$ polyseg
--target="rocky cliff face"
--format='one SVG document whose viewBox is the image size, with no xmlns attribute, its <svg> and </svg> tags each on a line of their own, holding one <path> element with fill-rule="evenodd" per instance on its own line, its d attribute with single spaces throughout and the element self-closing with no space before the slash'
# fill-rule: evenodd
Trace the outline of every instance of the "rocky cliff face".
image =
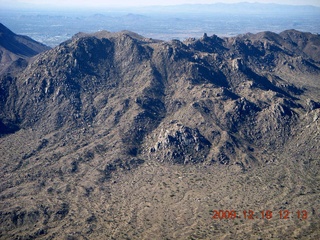
<svg viewBox="0 0 320 240">
<path fill-rule="evenodd" d="M 279 35 L 268 32 L 254 35 L 250 34 L 235 38 L 223 39 L 216 36 L 206 36 L 198 40 L 163 42 L 147 39 L 129 32 L 115 34 L 103 32 L 91 35 L 80 34 L 52 50 L 39 55 L 24 71 L 9 79 L 3 79 L 2 84 L 8 87 L 2 91 L 7 95 L 2 102 L 2 120 L 16 125 L 16 130 L 32 128 L 44 135 L 63 130 L 67 133 L 81 129 L 96 132 L 89 135 L 95 136 L 99 134 L 110 137 L 119 144 L 116 148 L 126 155 L 131 152 L 135 155 L 149 155 L 163 161 L 188 162 L 187 160 L 175 160 L 175 156 L 185 156 L 185 146 L 196 145 L 187 154 L 197 162 L 227 162 L 231 159 L 242 162 L 248 162 L 255 155 L 244 150 L 249 144 L 253 148 L 281 148 L 291 135 L 292 128 L 298 122 L 300 112 L 308 112 L 307 97 L 316 102 L 318 97 L 306 94 L 305 84 L 317 85 L 316 79 L 319 74 L 317 54 L 307 55 L 311 48 L 318 49 L 316 36 L 287 30 Z M 165 140 L 171 143 L 163 144 L 163 131 L 172 132 L 169 136 L 175 139 Z M 188 138 L 203 140 L 207 143 L 189 142 Z M 290 78 L 298 75 L 306 76 L 302 80 Z M 184 130 L 176 130 L 177 124 L 185 126 Z M 161 145 L 162 152 L 158 157 L 157 145 Z M 172 144 L 177 146 L 170 150 Z"/>
<path fill-rule="evenodd" d="M 1 211 L 2 232 L 17 234 L 14 229 L 27 226 L 43 220 L 43 225 L 63 219 L 76 209 L 69 197 L 80 194 L 76 187 L 78 179 L 87 179 L 95 186 L 112 182 L 121 174 L 153 163 L 162 164 L 194 165 L 208 167 L 233 166 L 241 172 L 276 161 L 287 148 L 294 155 L 303 149 L 303 144 L 314 145 L 311 158 L 315 158 L 319 152 L 315 139 L 311 141 L 308 136 L 298 137 L 310 123 L 315 132 L 307 134 L 319 135 L 318 124 L 320 93 L 319 77 L 320 73 L 320 36 L 289 30 L 278 34 L 267 32 L 256 34 L 247 34 L 231 38 L 204 35 L 202 39 L 188 39 L 183 42 L 175 40 L 166 42 L 148 39 L 131 32 L 110 33 L 104 31 L 93 34 L 80 33 L 53 49 L 39 54 L 29 63 L 17 63 L 19 71 L 10 70 L 0 78 L 0 130 L 2 146 L 0 150 L 3 156 L 2 198 L 7 207 Z M 22 200 L 37 188 L 40 194 L 59 194 L 59 185 L 70 182 L 68 197 L 63 198 L 63 202 L 55 201 L 40 209 L 41 197 L 37 198 L 34 209 L 26 212 L 18 203 L 10 203 L 14 191 L 23 187 L 27 193 L 18 197 Z M 46 229 L 33 234 L 47 235 Z M 87 187 L 85 194 L 90 195 L 91 188 Z"/>
</svg>

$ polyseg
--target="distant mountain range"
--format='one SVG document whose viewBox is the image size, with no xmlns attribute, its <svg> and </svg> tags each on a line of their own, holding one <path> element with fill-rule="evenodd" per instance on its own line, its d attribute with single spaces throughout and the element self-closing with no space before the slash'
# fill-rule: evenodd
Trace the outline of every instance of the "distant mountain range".
<svg viewBox="0 0 320 240">
<path fill-rule="evenodd" d="M 286 4 L 264 3 L 250 3 L 245 1 L 238 3 L 223 3 L 201 4 L 187 4 L 165 5 L 152 5 L 133 7 L 135 6 L 130 5 L 127 7 L 115 7 L 115 5 L 106 4 L 102 4 L 98 7 L 100 8 L 78 5 L 73 6 L 73 9 L 78 10 L 84 9 L 89 10 L 105 9 L 118 10 L 124 10 L 131 9 L 132 12 L 150 10 L 157 11 L 161 10 L 170 11 L 183 11 L 187 10 L 188 12 L 196 10 L 213 11 L 225 11 L 223 10 L 237 11 L 241 10 L 246 11 L 252 11 L 256 10 L 263 11 L 276 11 L 280 9 L 296 10 L 301 11 L 314 11 L 317 9 L 319 10 L 320 6 L 310 5 L 306 4 L 304 5 Z M 51 7 L 51 10 L 60 9 L 65 10 L 65 5 L 57 6 L 55 3 L 51 4 L 49 3 L 41 5 L 29 3 L 25 4 L 20 3 L 20 5 L 7 3 L 4 8 L 19 9 L 27 9 L 31 8 L 34 10 L 40 9 L 44 10 L 48 10 L 48 7 Z"/>
<path fill-rule="evenodd" d="M 198 39 L 163 41 L 144 37 L 129 31 L 116 32 L 100 31 L 92 34 L 80 33 L 51 49 L 26 37 L 16 35 L 0 24 L 0 37 L 1 61 L 5 63 L 0 76 L 0 187 L 0 239 L 250 239 L 250 237 L 268 239 L 271 235 L 279 239 L 318 239 L 320 235 L 319 227 L 320 191 L 319 187 L 320 95 L 320 35 L 288 29 L 278 34 L 266 31 L 255 34 L 245 34 L 232 37 L 204 36 Z M 212 216 L 215 209 L 223 211 L 234 209 L 238 211 L 239 218 L 216 221 Z M 278 211 L 288 209 L 291 213 L 291 220 L 280 219 Z M 257 218 L 253 220 L 245 218 L 243 211 L 255 210 Z M 273 210 L 273 219 L 267 221 L 260 213 L 265 210 Z M 309 212 L 307 220 L 302 218 L 302 210 Z"/>
<path fill-rule="evenodd" d="M 308 6 L 299 6 L 272 4 L 241 3 L 237 4 L 203 4 L 168 6 L 163 6 L 116 8 L 99 6 L 99 8 L 87 8 L 83 9 L 77 8 L 63 8 L 45 7 L 41 8 L 33 7 L 31 11 L 29 8 L 11 9 L 7 6 L 0 9 L 0 21 L 11 28 L 17 33 L 30 36 L 34 39 L 47 45 L 53 47 L 70 38 L 79 31 L 90 32 L 95 32 L 106 29 L 107 31 L 117 32 L 125 29 L 136 32 L 144 36 L 158 39 L 167 40 L 175 39 L 183 40 L 189 37 L 193 37 L 200 38 L 204 32 L 221 36 L 235 36 L 247 32 L 256 33 L 267 30 L 279 33 L 287 29 L 294 29 L 305 32 L 319 33 L 320 11 L 320 7 Z"/>
<path fill-rule="evenodd" d="M 169 6 L 157 6 L 157 8 L 153 7 L 145 7 L 144 10 L 161 12 L 161 11 L 166 12 L 177 12 L 202 13 L 224 13 L 222 14 L 228 13 L 243 14 L 247 14 L 252 13 L 250 14 L 272 13 L 274 14 L 283 12 L 284 10 L 288 13 L 293 14 L 300 12 L 319 13 L 320 9 L 320 6 L 302 5 L 292 5 L 276 4 L 268 3 L 270 4 L 258 3 L 252 3 L 242 2 L 244 3 L 225 4 L 227 3 L 205 4 L 189 4 Z"/>
</svg>

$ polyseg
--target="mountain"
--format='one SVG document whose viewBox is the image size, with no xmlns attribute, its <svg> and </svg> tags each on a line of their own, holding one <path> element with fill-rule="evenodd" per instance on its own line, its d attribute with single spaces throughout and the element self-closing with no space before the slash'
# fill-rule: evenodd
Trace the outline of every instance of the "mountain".
<svg viewBox="0 0 320 240">
<path fill-rule="evenodd" d="M 21 64 L 21 61 L 36 55 L 39 53 L 50 49 L 50 48 L 26 36 L 18 35 L 14 33 L 2 24 L 0 22 L 0 74 L 4 70 L 11 64 L 16 61 L 19 64 Z"/>
<path fill-rule="evenodd" d="M 166 6 L 157 6 L 156 11 L 154 6 L 144 8 L 145 11 L 163 12 L 174 13 L 188 13 L 192 12 L 194 14 L 209 14 L 207 13 L 216 14 L 226 13 L 231 14 L 241 15 L 260 14 L 277 14 L 285 12 L 289 14 L 319 14 L 320 9 L 319 6 L 305 5 L 290 5 L 286 4 L 264 3 L 257 3 L 241 2 L 239 3 L 225 3 L 203 4 L 186 4 Z"/>
<path fill-rule="evenodd" d="M 37 55 L 19 71 L 12 71 L 0 77 L 1 169 L 0 239 L 7 239 L 245 239 L 269 238 L 294 239 L 315 239 L 319 238 L 319 142 L 320 86 L 319 35 L 291 30 L 278 34 L 270 32 L 250 33 L 228 38 L 204 35 L 199 39 L 160 41 L 144 37 L 129 31 L 114 33 L 103 31 L 91 34 L 79 33 L 69 40 L 50 50 Z M 217 220 L 215 211 L 226 212 L 220 218 L 232 217 L 231 212 L 236 211 L 238 216 L 233 219 Z"/>
</svg>

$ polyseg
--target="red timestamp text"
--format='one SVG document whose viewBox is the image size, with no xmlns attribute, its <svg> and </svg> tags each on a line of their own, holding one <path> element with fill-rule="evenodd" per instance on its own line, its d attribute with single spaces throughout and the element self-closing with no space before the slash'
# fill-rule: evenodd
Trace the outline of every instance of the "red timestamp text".
<svg viewBox="0 0 320 240">
<path fill-rule="evenodd" d="M 258 211 L 248 210 L 239 211 L 233 210 L 214 210 L 212 211 L 213 215 L 212 214 L 212 219 L 221 219 L 219 220 L 226 219 L 246 219 L 250 220 L 257 219 L 265 219 L 269 220 L 273 218 L 281 219 L 286 220 L 290 218 L 294 218 L 294 217 L 301 220 L 307 220 L 308 218 L 308 212 L 305 210 L 290 211 L 286 209 L 284 210 L 275 211 L 267 210 Z"/>
</svg>

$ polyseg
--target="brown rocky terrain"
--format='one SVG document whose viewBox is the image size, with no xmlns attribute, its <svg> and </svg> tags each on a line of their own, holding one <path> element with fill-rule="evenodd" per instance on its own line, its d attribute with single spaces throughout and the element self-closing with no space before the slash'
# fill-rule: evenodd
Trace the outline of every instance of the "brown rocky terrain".
<svg viewBox="0 0 320 240">
<path fill-rule="evenodd" d="M 320 103 L 320 35 L 289 30 L 279 34 L 265 32 L 228 38 L 204 35 L 201 39 L 173 40 L 168 42 L 148 39 L 128 31 L 113 33 L 103 31 L 92 34 L 79 33 L 69 40 L 52 49 L 41 53 L 17 66 L 13 64 L 0 75 L 0 140 L 1 166 L 0 239 L 316 239 L 320 237 L 319 129 Z M 213 210 L 236 210 L 238 217 L 234 219 L 213 219 Z M 272 219 L 262 219 L 260 211 L 272 210 Z M 290 210 L 289 219 L 279 219 L 280 210 Z M 244 219 L 244 210 L 256 212 L 254 219 Z M 308 213 L 307 217 L 302 218 L 303 209 Z"/>
</svg>

